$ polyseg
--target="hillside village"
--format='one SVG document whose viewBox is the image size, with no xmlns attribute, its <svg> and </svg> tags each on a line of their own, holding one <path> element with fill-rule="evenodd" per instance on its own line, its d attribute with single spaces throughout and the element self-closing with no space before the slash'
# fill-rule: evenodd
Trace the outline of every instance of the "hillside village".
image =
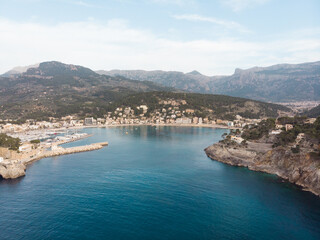
<svg viewBox="0 0 320 240">
<path fill-rule="evenodd" d="M 280 146 L 281 147 L 292 146 L 292 152 L 299 152 L 300 144 L 303 140 L 311 142 L 309 148 L 315 151 L 320 153 L 320 117 L 316 118 L 296 117 L 280 117 L 276 119 L 265 119 L 261 121 L 257 124 L 253 124 L 247 125 L 241 129 L 231 130 L 229 134 L 224 136 L 224 140 L 221 141 L 227 144 L 227 145 L 233 142 L 239 144 L 246 147 L 249 142 L 254 143 L 262 143 L 269 144 L 269 147 L 275 148 Z"/>
</svg>

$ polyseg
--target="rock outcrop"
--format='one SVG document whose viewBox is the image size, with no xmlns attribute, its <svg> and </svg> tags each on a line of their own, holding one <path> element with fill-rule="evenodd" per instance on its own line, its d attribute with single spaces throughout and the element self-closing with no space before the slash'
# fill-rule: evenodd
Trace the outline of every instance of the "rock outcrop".
<svg viewBox="0 0 320 240">
<path fill-rule="evenodd" d="M 0 176 L 5 179 L 12 179 L 20 177 L 25 175 L 26 165 L 20 162 L 9 162 L 7 163 L 0 163 Z"/>
<path fill-rule="evenodd" d="M 267 149 L 263 146 L 260 148 L 258 143 L 255 143 L 254 147 L 247 147 L 237 144 L 233 144 L 229 145 L 225 143 L 217 143 L 205 149 L 207 156 L 214 160 L 216 160 L 230 165 L 237 166 L 247 167 L 251 170 L 265 172 L 278 175 L 278 176 L 302 187 L 306 190 L 320 196 L 320 160 L 318 155 L 310 153 L 310 148 L 307 147 L 308 143 L 306 142 L 304 147 L 301 148 L 299 153 L 293 153 L 290 148 L 280 147 Z"/>
</svg>

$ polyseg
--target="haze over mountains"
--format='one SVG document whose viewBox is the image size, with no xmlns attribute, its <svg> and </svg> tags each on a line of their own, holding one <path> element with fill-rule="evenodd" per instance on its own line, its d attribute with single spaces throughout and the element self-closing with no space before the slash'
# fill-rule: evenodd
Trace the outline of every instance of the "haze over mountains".
<svg viewBox="0 0 320 240">
<path fill-rule="evenodd" d="M 236 69 L 233 75 L 229 76 L 205 76 L 196 71 L 185 74 L 181 72 L 167 71 L 154 71 L 132 70 L 124 70 L 98 71 L 96 73 L 114 76 L 122 76 L 136 80 L 147 80 L 161 84 L 165 86 L 172 87 L 192 92 L 222 94 L 271 102 L 303 101 L 307 100 L 311 101 L 320 100 L 320 61 L 316 62 L 297 64 L 280 64 L 267 67 L 254 67 L 246 70 Z"/>
<path fill-rule="evenodd" d="M 23 66 L 19 66 L 15 67 L 7 72 L 1 75 L 3 77 L 8 77 L 13 75 L 20 74 L 25 72 L 30 68 L 35 68 L 39 66 L 39 64 L 33 64 L 35 65 Z"/>
</svg>

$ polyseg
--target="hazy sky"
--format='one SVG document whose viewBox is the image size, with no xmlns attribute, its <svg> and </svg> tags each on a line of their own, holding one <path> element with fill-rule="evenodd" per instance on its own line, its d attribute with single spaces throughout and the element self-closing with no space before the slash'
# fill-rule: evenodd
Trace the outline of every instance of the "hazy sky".
<svg viewBox="0 0 320 240">
<path fill-rule="evenodd" d="M 122 69 L 173 70 L 188 72 L 195 69 L 206 75 L 232 74 L 235 68 L 247 68 L 255 66 L 266 66 L 279 63 L 297 63 L 320 60 L 320 0 L 150 0 L 0 0 L 0 74 L 14 67 L 53 60 L 82 65 L 98 70 Z"/>
</svg>

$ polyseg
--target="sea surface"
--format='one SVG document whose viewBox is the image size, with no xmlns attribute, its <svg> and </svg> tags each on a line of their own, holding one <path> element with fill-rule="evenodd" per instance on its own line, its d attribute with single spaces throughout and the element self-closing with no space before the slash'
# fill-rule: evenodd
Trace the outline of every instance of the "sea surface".
<svg viewBox="0 0 320 240">
<path fill-rule="evenodd" d="M 260 239 L 320 239 L 320 198 L 301 190 L 297 187 L 280 179 L 273 175 L 255 172 L 244 168 L 229 166 L 209 159 L 202 150 L 211 144 L 220 140 L 223 133 L 228 130 L 220 129 L 184 127 L 143 127 L 122 127 L 83 129 L 84 132 L 95 134 L 92 137 L 64 145 L 75 146 L 96 142 L 109 141 L 109 146 L 97 151 L 88 152 L 43 159 L 29 166 L 25 177 L 10 181 L 0 180 L 0 239 L 112 239 L 137 240 L 150 239 L 154 240 L 161 239 Z"/>
</svg>

